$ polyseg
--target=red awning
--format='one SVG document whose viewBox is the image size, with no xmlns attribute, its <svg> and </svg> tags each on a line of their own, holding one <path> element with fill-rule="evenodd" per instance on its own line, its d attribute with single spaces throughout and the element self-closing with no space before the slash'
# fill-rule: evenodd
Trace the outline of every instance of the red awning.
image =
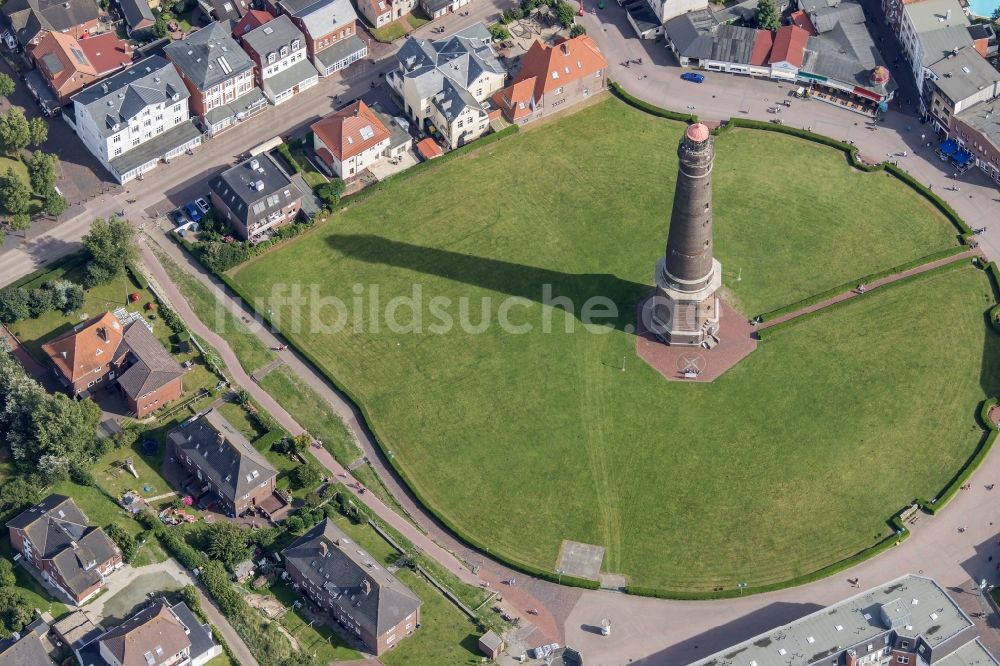
<svg viewBox="0 0 1000 666">
<path fill-rule="evenodd" d="M 882 96 L 865 89 L 858 86 L 854 86 L 853 93 L 858 95 L 872 100 L 878 102 L 882 101 Z"/>
</svg>

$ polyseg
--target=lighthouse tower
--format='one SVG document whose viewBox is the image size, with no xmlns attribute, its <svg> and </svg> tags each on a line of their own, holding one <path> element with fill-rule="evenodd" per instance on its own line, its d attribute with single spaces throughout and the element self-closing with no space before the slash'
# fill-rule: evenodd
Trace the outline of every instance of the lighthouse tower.
<svg viewBox="0 0 1000 666">
<path fill-rule="evenodd" d="M 653 297 L 650 328 L 660 339 L 671 345 L 679 345 L 713 347 L 718 341 L 720 307 L 716 293 L 721 285 L 721 265 L 713 256 L 712 227 L 712 172 L 714 157 L 714 143 L 707 126 L 698 122 L 688 127 L 678 149 L 680 161 L 665 256 L 657 262 L 655 270 L 656 292 Z"/>
</svg>

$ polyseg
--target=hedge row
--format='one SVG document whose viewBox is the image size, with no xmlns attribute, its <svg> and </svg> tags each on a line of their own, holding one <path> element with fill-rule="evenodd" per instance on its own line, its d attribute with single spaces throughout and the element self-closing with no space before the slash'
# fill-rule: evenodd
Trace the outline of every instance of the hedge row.
<svg viewBox="0 0 1000 666">
<path fill-rule="evenodd" d="M 905 183 L 922 195 L 944 215 L 962 235 L 965 242 L 972 234 L 972 230 L 951 206 L 925 186 L 914 178 L 907 172 L 892 164 L 884 164 L 885 170 Z"/>
<path fill-rule="evenodd" d="M 989 415 L 991 408 L 997 405 L 1000 399 L 996 398 L 989 398 L 991 399 L 984 400 L 980 408 L 979 415 L 979 419 L 982 426 L 988 430 L 998 430 L 997 426 L 990 420 Z"/>
<path fill-rule="evenodd" d="M 698 116 L 694 114 L 676 112 L 653 105 L 645 101 L 631 95 L 627 92 L 617 83 L 613 81 L 609 81 L 609 88 L 614 95 L 624 102 L 633 107 L 655 116 L 691 124 L 698 122 Z"/>
<path fill-rule="evenodd" d="M 932 515 L 941 510 L 961 489 L 968 479 L 978 468 L 989 454 L 1000 431 L 991 427 L 988 433 L 972 456 L 938 496 L 930 501 L 920 500 L 921 508 Z"/>
<path fill-rule="evenodd" d="M 136 268 L 130 265 L 126 265 L 126 272 L 138 288 L 144 290 L 148 289 L 149 284 L 145 276 Z"/>
<path fill-rule="evenodd" d="M 399 464 L 395 456 L 388 456 L 382 438 L 376 430 L 365 402 L 358 400 L 351 390 L 323 367 L 304 346 L 300 345 L 294 337 L 284 333 L 285 340 L 318 372 L 322 374 L 358 408 L 366 425 L 387 461 L 396 473 L 412 492 L 414 496 L 438 521 L 469 546 L 485 554 L 522 573 L 553 582 L 560 582 L 565 585 L 590 589 L 599 589 L 599 582 L 592 580 L 565 575 L 560 576 L 553 571 L 543 569 L 522 561 L 507 553 L 493 549 L 469 535 L 425 499 L 419 488 Z M 238 297 L 249 303 L 255 302 L 247 299 L 240 288 L 228 275 L 221 275 L 221 279 Z M 267 317 L 266 313 L 258 313 L 269 327 L 279 330 Z"/>
<path fill-rule="evenodd" d="M 768 312 L 759 315 L 755 318 L 762 322 L 771 320 L 806 307 L 823 301 L 850 290 L 863 283 L 867 284 L 886 277 L 912 269 L 916 267 L 942 259 L 964 252 L 968 249 L 963 246 L 956 245 L 904 263 L 898 266 L 861 277 Z"/>
<path fill-rule="evenodd" d="M 47 282 L 63 279 L 66 274 L 85 265 L 89 259 L 89 251 L 82 249 L 52 262 L 12 283 L 7 287 L 14 288 L 22 287 L 29 289 L 36 288 Z"/>
<path fill-rule="evenodd" d="M 872 546 L 849 557 L 810 573 L 799 576 L 789 580 L 758 586 L 742 588 L 733 588 L 702 592 L 679 592 L 657 588 L 630 585 L 626 590 L 628 594 L 670 599 L 687 600 L 699 600 L 731 598 L 747 594 L 758 594 L 801 585 L 820 580 L 836 573 L 850 568 L 895 546 L 909 538 L 910 533 L 900 517 L 905 509 L 892 516 L 887 522 L 893 533 Z"/>
<path fill-rule="evenodd" d="M 834 306 L 851 302 L 860 298 L 866 298 L 875 293 L 883 293 L 887 290 L 899 287 L 912 281 L 934 273 L 953 269 L 957 266 L 962 265 L 961 262 L 951 262 L 924 272 L 911 275 L 885 285 L 876 290 L 871 290 L 839 303 Z M 758 339 L 763 340 L 788 327 L 802 322 L 829 311 L 829 308 L 824 308 L 808 313 L 800 316 L 774 325 L 768 328 L 757 331 Z"/>
</svg>

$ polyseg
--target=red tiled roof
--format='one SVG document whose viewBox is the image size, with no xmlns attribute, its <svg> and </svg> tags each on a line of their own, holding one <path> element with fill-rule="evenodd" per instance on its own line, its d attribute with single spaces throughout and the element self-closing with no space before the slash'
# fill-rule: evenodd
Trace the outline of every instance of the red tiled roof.
<svg viewBox="0 0 1000 666">
<path fill-rule="evenodd" d="M 364 102 L 360 100 L 315 123 L 310 127 L 316 136 L 338 160 L 344 161 L 390 138 L 391 134 L 378 118 Z"/>
<path fill-rule="evenodd" d="M 260 10 L 249 10 L 235 25 L 232 32 L 233 36 L 238 39 L 248 32 L 267 23 L 275 18 L 273 15 L 266 11 Z"/>
<path fill-rule="evenodd" d="M 113 361 L 113 357 L 123 338 L 122 326 L 112 313 L 107 312 L 83 324 L 78 330 L 69 332 L 58 338 L 42 345 L 42 349 L 50 358 L 62 375 L 70 381 L 75 382 L 89 374 L 102 375 L 97 371 Z"/>
<path fill-rule="evenodd" d="M 526 77 L 494 94 L 493 100 L 504 112 L 512 122 L 530 114 L 534 110 L 533 101 L 533 92 L 536 86 L 536 76 Z"/>
<path fill-rule="evenodd" d="M 109 73 L 131 62 L 132 54 L 130 45 L 111 32 L 85 40 L 77 40 L 69 34 L 44 30 L 28 48 L 36 63 L 41 63 L 40 70 L 55 91 L 61 96 L 69 95 Z"/>
<path fill-rule="evenodd" d="M 608 64 L 594 40 L 586 34 L 557 43 L 552 48 L 537 40 L 523 57 L 521 69 L 515 79 L 515 84 L 532 77 L 536 79 L 534 94 L 536 101 L 541 101 L 545 93 L 573 81 L 586 77 L 606 68 Z"/>
<path fill-rule="evenodd" d="M 786 62 L 790 63 L 797 67 L 801 66 L 803 61 L 805 48 L 809 35 L 807 31 L 796 25 L 780 27 L 776 32 L 769 63 Z"/>
<path fill-rule="evenodd" d="M 132 49 L 129 43 L 118 38 L 114 31 L 111 31 L 79 41 L 79 45 L 97 72 L 101 76 L 127 66 L 132 62 Z"/>
<path fill-rule="evenodd" d="M 753 47 L 750 64 L 759 66 L 768 65 L 774 39 L 772 32 L 765 30 L 757 30 Z"/>
<path fill-rule="evenodd" d="M 416 148 L 423 159 L 428 160 L 444 155 L 443 149 L 432 139 L 428 137 L 417 143 Z"/>
<path fill-rule="evenodd" d="M 369 7 L 372 16 L 378 17 L 391 12 L 392 10 L 389 0 L 358 0 L 359 8 L 362 3 Z"/>
<path fill-rule="evenodd" d="M 793 24 L 802 28 L 808 32 L 810 36 L 816 36 L 818 34 L 808 14 L 802 9 L 791 14 L 790 18 Z"/>
</svg>

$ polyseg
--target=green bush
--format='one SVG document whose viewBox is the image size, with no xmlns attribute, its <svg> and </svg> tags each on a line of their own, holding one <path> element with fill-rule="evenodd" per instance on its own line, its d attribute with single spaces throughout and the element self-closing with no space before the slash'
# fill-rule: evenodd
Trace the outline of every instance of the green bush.
<svg viewBox="0 0 1000 666">
<path fill-rule="evenodd" d="M 698 117 L 693 114 L 687 114 L 671 111 L 651 104 L 633 96 L 626 92 L 620 85 L 613 81 L 609 81 L 609 88 L 614 95 L 626 103 L 635 108 L 655 116 L 691 124 L 698 122 Z"/>
</svg>

